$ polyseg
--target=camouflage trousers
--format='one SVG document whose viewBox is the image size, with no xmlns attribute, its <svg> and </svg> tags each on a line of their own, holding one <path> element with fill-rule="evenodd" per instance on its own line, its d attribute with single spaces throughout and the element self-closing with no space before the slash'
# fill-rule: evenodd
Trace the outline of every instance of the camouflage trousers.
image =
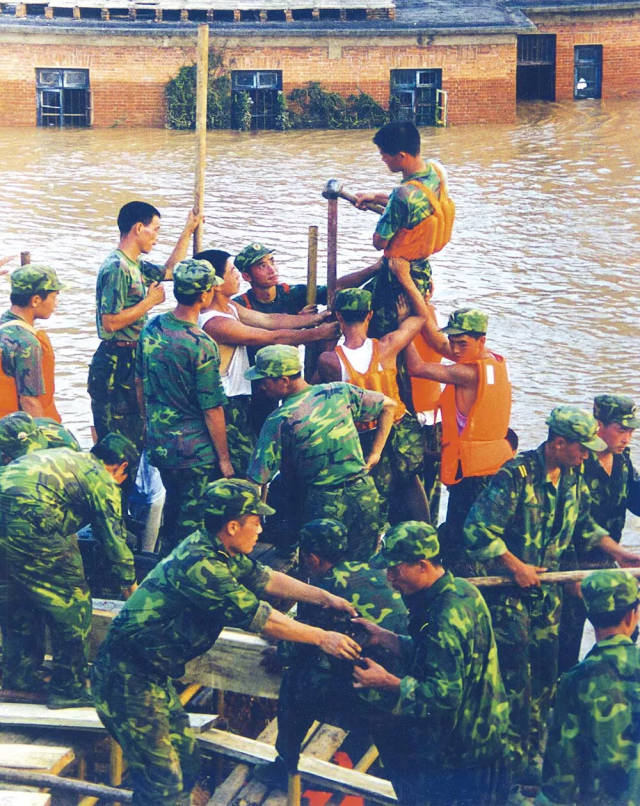
<svg viewBox="0 0 640 806">
<path fill-rule="evenodd" d="M 88 673 L 87 641 L 91 624 L 91 601 L 76 537 L 53 532 L 41 534 L 29 520 L 4 512 L 0 517 L 0 554 L 4 555 L 6 574 L 1 596 L 3 643 L 3 684 L 5 688 L 28 690 L 40 687 L 42 661 L 44 657 L 44 628 L 49 627 L 52 649 L 52 666 L 49 690 L 51 694 L 74 697 L 84 692 Z"/>
<path fill-rule="evenodd" d="M 249 395 L 239 395 L 228 398 L 228 402 L 223 406 L 224 412 L 228 447 L 232 464 L 237 477 L 244 477 L 255 446 L 255 435 L 251 421 L 251 399 Z"/>
<path fill-rule="evenodd" d="M 428 507 L 425 503 L 421 509 L 414 501 L 414 487 L 421 484 L 417 474 L 422 468 L 424 457 L 424 442 L 421 426 L 413 415 L 407 413 L 393 425 L 381 455 L 380 460 L 370 473 L 380 496 L 380 520 L 394 524 L 407 520 L 430 520 Z M 369 455 L 376 431 L 373 429 L 360 434 L 360 440 L 365 458 Z"/>
<path fill-rule="evenodd" d="M 107 651 L 101 650 L 92 668 L 92 692 L 97 713 L 109 732 L 121 746 L 134 794 L 133 803 L 137 806 L 188 806 L 190 791 L 196 782 L 199 771 L 199 756 L 196 740 L 172 682 L 169 678 L 149 677 L 133 665 L 112 659 Z"/>
<path fill-rule="evenodd" d="M 136 351 L 135 347 L 117 347 L 114 342 L 102 340 L 91 361 L 88 379 L 88 392 L 90 396 L 94 425 L 99 439 L 113 431 L 117 431 L 125 435 L 141 450 L 143 446 L 144 420 L 138 404 L 135 382 L 135 365 Z"/>
<path fill-rule="evenodd" d="M 204 465 L 184 468 L 159 468 L 166 495 L 163 513 L 163 524 L 161 528 L 158 553 L 163 557 L 168 555 L 181 541 L 196 530 L 204 527 L 202 501 L 206 487 L 211 482 L 220 478 L 220 471 L 218 465 Z"/>
<path fill-rule="evenodd" d="M 498 592 L 486 589 L 485 597 L 491 614 L 498 652 L 500 668 L 510 708 L 509 739 L 509 756 L 515 782 L 527 783 L 520 779 L 536 766 L 542 752 L 547 722 L 557 682 L 559 623 L 563 593 L 558 585 L 544 585 L 539 588 L 521 592 L 511 589 Z"/>
<path fill-rule="evenodd" d="M 428 501 L 432 524 L 437 525 L 441 500 L 440 461 L 442 445 L 442 425 L 439 421 L 433 425 L 422 427 L 424 460 L 421 475 L 424 489 Z"/>
<path fill-rule="evenodd" d="M 463 533 L 464 523 L 468 514 L 476 499 L 492 478 L 491 476 L 474 476 L 463 478 L 456 484 L 448 486 L 448 500 L 446 520 L 439 530 L 439 537 L 442 559 L 445 566 L 457 576 L 473 576 L 475 572 L 475 565 L 468 560 L 464 548 L 464 538 Z"/>
<path fill-rule="evenodd" d="M 307 487 L 304 508 L 304 519 L 302 523 L 319 518 L 328 518 L 340 521 L 346 526 L 348 534 L 348 551 L 345 559 L 367 561 L 376 550 L 383 522 L 380 517 L 380 498 L 373 480 L 370 476 L 364 476 L 336 486 L 329 487 L 312 485 Z"/>
</svg>

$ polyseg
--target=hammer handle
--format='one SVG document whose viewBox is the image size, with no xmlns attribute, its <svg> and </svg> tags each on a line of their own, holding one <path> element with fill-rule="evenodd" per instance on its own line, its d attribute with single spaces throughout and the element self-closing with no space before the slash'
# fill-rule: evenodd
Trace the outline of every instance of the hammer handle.
<svg viewBox="0 0 640 806">
<path fill-rule="evenodd" d="M 383 213 L 385 208 L 383 205 L 377 204 L 373 202 L 367 202 L 364 209 L 365 209 L 381 214 Z M 338 194 L 340 196 L 351 203 L 353 206 L 357 206 L 357 200 L 355 196 L 341 189 Z"/>
</svg>

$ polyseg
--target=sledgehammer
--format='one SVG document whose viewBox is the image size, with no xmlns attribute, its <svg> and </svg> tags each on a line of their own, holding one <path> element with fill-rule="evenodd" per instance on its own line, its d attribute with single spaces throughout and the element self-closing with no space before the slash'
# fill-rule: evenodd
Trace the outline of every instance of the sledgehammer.
<svg viewBox="0 0 640 806">
<path fill-rule="evenodd" d="M 357 198 L 343 189 L 343 185 L 336 178 L 328 180 L 322 193 L 322 196 L 327 199 L 333 199 L 342 198 L 348 201 L 355 206 L 357 205 Z M 370 210 L 379 214 L 383 213 L 385 209 L 383 205 L 367 202 L 363 209 Z"/>
</svg>

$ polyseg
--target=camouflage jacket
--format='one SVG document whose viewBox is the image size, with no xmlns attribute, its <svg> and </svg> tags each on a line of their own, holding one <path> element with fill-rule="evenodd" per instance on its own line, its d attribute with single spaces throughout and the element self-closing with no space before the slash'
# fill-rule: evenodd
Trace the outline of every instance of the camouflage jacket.
<svg viewBox="0 0 640 806">
<path fill-rule="evenodd" d="M 566 806 L 637 806 L 640 802 L 640 650 L 627 636 L 615 635 L 599 640 L 581 663 L 561 677 L 544 761 L 542 790 L 536 801 L 538 805 L 559 804 Z"/>
<path fill-rule="evenodd" d="M 401 184 L 395 188 L 390 195 L 385 211 L 378 221 L 375 231 L 383 240 L 390 240 L 401 229 L 410 229 L 432 214 L 433 208 L 428 198 L 421 189 L 409 183 L 414 179 L 426 186 L 436 194 L 440 188 L 440 179 L 433 167 L 429 165 L 424 173 L 418 172 L 403 180 Z"/>
<path fill-rule="evenodd" d="M 425 739 L 416 746 L 416 755 L 443 769 L 453 769 L 487 765 L 501 757 L 508 718 L 508 707 L 499 670 L 497 652 L 489 611 L 480 592 L 465 580 L 446 572 L 432 587 L 404 597 L 410 613 L 409 636 L 401 636 L 401 647 L 409 672 L 401 680 L 399 696 L 393 709 L 394 714 L 419 720 L 419 728 Z"/>
<path fill-rule="evenodd" d="M 176 468 L 217 464 L 217 456 L 202 412 L 222 405 L 227 402 L 221 383 L 219 372 L 220 359 L 217 344 L 199 326 L 177 319 L 171 311 L 152 318 L 142 331 L 136 357 L 136 372 L 143 384 L 146 425 L 146 445 L 151 463 L 160 468 Z"/>
<path fill-rule="evenodd" d="M 278 409 L 270 414 L 263 426 L 247 472 L 249 478 L 261 484 L 269 482 L 280 468 L 303 485 L 332 486 L 363 475 L 365 465 L 355 422 L 376 420 L 380 414 L 384 398 L 382 394 L 361 389 L 346 383 L 332 383 L 309 386 L 299 393 L 286 398 Z"/>
<path fill-rule="evenodd" d="M 562 555 L 570 545 L 575 532 L 579 531 L 581 543 L 588 548 L 595 547 L 607 532 L 596 524 L 590 512 L 591 498 L 582 470 L 574 468 L 562 471 L 557 488 L 547 480 L 543 444 L 536 449 L 522 453 L 503 465 L 477 499 L 465 520 L 464 537 L 468 555 L 475 560 L 490 561 L 509 550 L 524 562 L 556 570 Z"/>
<path fill-rule="evenodd" d="M 164 280 L 165 268 L 143 260 L 135 262 L 131 260 L 117 248 L 105 260 L 99 270 L 96 283 L 96 325 L 99 338 L 103 340 L 114 340 L 137 341 L 146 319 L 146 314 L 126 327 L 114 332 L 106 332 L 102 325 L 102 314 L 116 314 L 127 308 L 134 306 L 145 298 L 147 284 Z"/>
<path fill-rule="evenodd" d="M 44 378 L 42 372 L 42 348 L 38 340 L 32 332 L 21 326 L 13 327 L 6 326 L 0 329 L 0 354 L 2 370 L 6 375 L 15 379 L 16 386 L 18 395 L 37 397 L 45 392 Z M 19 317 L 7 309 L 0 318 L 0 324 L 13 321 L 24 321 Z"/>
<path fill-rule="evenodd" d="M 607 474 L 595 454 L 591 453 L 584 463 L 584 477 L 591 495 L 591 513 L 595 521 L 616 541 L 620 541 L 625 523 L 627 509 L 640 516 L 640 502 L 634 501 L 630 493 L 632 485 L 640 482 L 638 475 L 632 463 L 628 447 L 622 454 L 614 454 L 611 475 Z M 607 562 L 608 558 L 598 549 L 584 556 L 584 552 L 579 553 L 579 561 L 583 559 L 590 562 Z M 580 540 L 575 542 L 580 549 Z M 579 539 L 579 529 L 575 532 Z"/>
<path fill-rule="evenodd" d="M 290 285 L 278 284 L 276 288 L 276 294 L 273 301 L 266 303 L 259 300 L 251 287 L 247 292 L 233 298 L 233 301 L 245 307 L 265 313 L 281 313 L 294 315 L 299 313 L 306 305 L 307 286 L 303 284 Z M 327 304 L 327 286 L 317 286 L 317 304 Z"/>
<path fill-rule="evenodd" d="M 147 673 L 177 678 L 183 675 L 185 664 L 211 647 L 224 627 L 235 627 L 256 632 L 262 631 L 272 607 L 259 599 L 270 577 L 270 569 L 241 554 L 231 557 L 218 539 L 203 531 L 196 531 L 183 541 L 158 565 L 149 573 L 112 623 L 104 643 L 104 651 L 125 670 L 129 667 L 141 668 Z"/>
<path fill-rule="evenodd" d="M 121 490 L 102 462 L 89 453 L 80 453 L 70 448 L 57 448 L 32 452 L 5 466 L 0 473 L 0 509 L 2 516 L 14 521 L 23 521 L 28 528 L 24 530 L 25 537 L 0 534 L 1 539 L 14 559 L 22 557 L 27 563 L 29 555 L 37 552 L 42 559 L 51 546 L 58 545 L 52 539 L 52 535 L 71 536 L 83 525 L 91 522 L 94 536 L 102 541 L 112 571 L 122 586 L 129 586 L 135 578 L 132 554 L 125 541 L 126 532 L 122 517 Z"/>
</svg>

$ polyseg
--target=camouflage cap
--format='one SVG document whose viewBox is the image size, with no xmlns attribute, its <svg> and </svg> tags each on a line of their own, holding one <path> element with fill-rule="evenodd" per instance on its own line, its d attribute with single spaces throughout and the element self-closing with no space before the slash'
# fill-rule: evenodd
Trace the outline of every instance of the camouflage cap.
<svg viewBox="0 0 640 806">
<path fill-rule="evenodd" d="M 476 309 L 470 308 L 462 308 L 454 311 L 449 315 L 448 324 L 440 331 L 448 335 L 461 335 L 471 333 L 475 333 L 486 334 L 488 325 L 488 315 Z"/>
<path fill-rule="evenodd" d="M 237 269 L 242 272 L 247 272 L 254 264 L 258 262 L 264 257 L 268 255 L 273 254 L 274 250 L 267 247 L 260 243 L 255 242 L 245 247 L 235 256 L 234 264 Z"/>
<path fill-rule="evenodd" d="M 341 312 L 346 311 L 369 312 L 372 308 L 372 295 L 370 291 L 359 288 L 350 288 L 341 290 L 336 294 L 332 310 Z"/>
<path fill-rule="evenodd" d="M 58 291 L 64 288 L 53 269 L 43 265 L 33 264 L 27 264 L 15 270 L 11 275 L 11 292 L 22 294 L 41 294 L 49 292 Z"/>
<path fill-rule="evenodd" d="M 103 448 L 110 451 L 116 455 L 120 463 L 126 461 L 129 468 L 137 468 L 140 460 L 140 454 L 134 443 L 121 433 L 117 432 L 109 432 L 103 438 L 99 440 L 95 447 L 98 448 Z"/>
<path fill-rule="evenodd" d="M 593 411 L 594 417 L 605 425 L 615 422 L 626 428 L 630 428 L 634 429 L 640 426 L 640 419 L 636 417 L 636 406 L 631 398 L 623 395 L 613 395 L 603 394 L 595 397 Z"/>
<path fill-rule="evenodd" d="M 594 417 L 588 412 L 575 406 L 562 405 L 554 408 L 545 421 L 549 428 L 555 435 L 563 437 L 569 441 L 579 443 L 585 448 L 596 451 L 602 451 L 606 449 L 606 444 L 597 434 L 597 423 Z"/>
<path fill-rule="evenodd" d="M 47 417 L 38 417 L 34 419 L 38 427 L 40 434 L 44 436 L 48 448 L 55 448 L 64 447 L 69 448 L 75 451 L 81 451 L 81 446 L 77 439 L 70 431 L 57 421 Z"/>
<path fill-rule="evenodd" d="M 583 579 L 581 585 L 581 590 L 588 615 L 595 615 L 623 611 L 638 603 L 639 595 L 637 580 L 628 571 L 613 569 L 595 571 Z"/>
<path fill-rule="evenodd" d="M 27 412 L 14 412 L 0 419 L 0 464 L 5 464 L 29 452 L 42 449 L 47 447 L 46 437 L 42 434 L 33 418 Z"/>
<path fill-rule="evenodd" d="M 194 294 L 200 292 L 205 292 L 209 290 L 214 286 L 222 284 L 223 279 L 217 276 L 213 267 L 209 261 L 205 260 L 188 259 L 179 263 L 174 267 L 173 272 L 174 291 L 181 294 Z"/>
<path fill-rule="evenodd" d="M 286 345 L 269 345 L 262 348 L 256 353 L 254 366 L 245 371 L 245 378 L 252 380 L 258 380 L 264 378 L 276 378 L 299 374 L 302 370 L 302 366 L 299 352 L 297 347 Z"/>
<path fill-rule="evenodd" d="M 261 500 L 259 487 L 250 481 L 237 478 L 223 478 L 208 484 L 203 497 L 205 513 L 227 517 L 229 520 L 245 514 L 266 515 L 274 514 L 275 510 Z"/>
<path fill-rule="evenodd" d="M 348 534 L 346 526 L 337 520 L 325 518 L 319 518 L 306 523 L 301 527 L 299 541 L 301 550 L 307 553 L 313 552 L 326 559 L 333 559 L 346 551 L 348 547 Z"/>
<path fill-rule="evenodd" d="M 440 551 L 437 529 L 424 521 L 406 521 L 393 526 L 382 538 L 380 551 L 370 559 L 370 566 L 377 568 L 383 568 L 399 564 L 404 562 L 415 563 L 422 559 L 430 559 L 439 555 Z"/>
</svg>

